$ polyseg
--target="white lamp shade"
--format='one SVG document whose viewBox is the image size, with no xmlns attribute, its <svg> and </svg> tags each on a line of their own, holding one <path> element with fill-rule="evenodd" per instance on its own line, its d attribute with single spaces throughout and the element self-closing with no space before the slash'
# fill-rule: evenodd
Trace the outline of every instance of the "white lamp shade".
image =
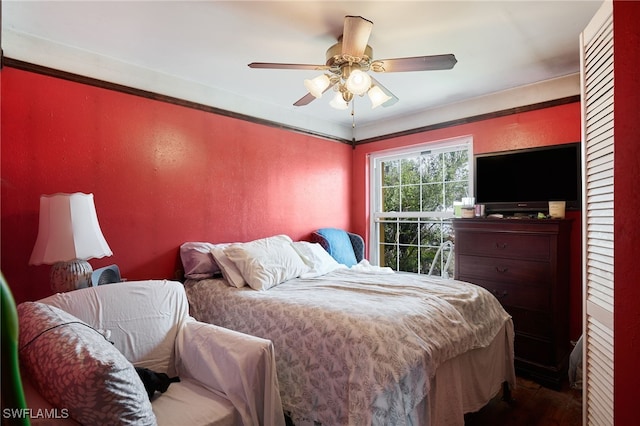
<svg viewBox="0 0 640 426">
<path fill-rule="evenodd" d="M 307 79 L 304 80 L 304 84 L 307 90 L 316 98 L 320 98 L 329 85 L 330 84 L 330 80 L 328 76 L 323 74 L 323 75 L 318 76 L 311 80 Z"/>
<path fill-rule="evenodd" d="M 329 102 L 330 106 L 334 108 L 339 110 L 343 110 L 348 108 L 348 104 L 344 99 L 341 92 L 337 92 L 333 99 Z"/>
<path fill-rule="evenodd" d="M 366 73 L 358 69 L 351 72 L 346 82 L 346 86 L 348 90 L 354 94 L 358 95 L 362 95 L 368 91 L 371 85 L 371 77 Z"/>
<path fill-rule="evenodd" d="M 79 259 L 85 260 L 93 258 L 101 258 L 113 254 L 104 237 L 99 225 L 95 208 L 93 194 L 75 193 L 66 194 L 42 195 L 40 199 L 40 211 L 38 236 L 29 263 L 33 265 L 52 264 Z"/>
<path fill-rule="evenodd" d="M 370 100 L 372 104 L 372 109 L 376 108 L 387 101 L 391 99 L 391 96 L 387 95 L 379 86 L 375 85 L 369 89 L 368 94 Z"/>
</svg>

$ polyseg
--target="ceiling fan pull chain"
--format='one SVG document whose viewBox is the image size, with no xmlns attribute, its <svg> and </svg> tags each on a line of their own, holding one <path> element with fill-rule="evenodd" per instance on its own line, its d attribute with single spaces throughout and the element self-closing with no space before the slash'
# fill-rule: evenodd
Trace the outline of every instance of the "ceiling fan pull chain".
<svg viewBox="0 0 640 426">
<path fill-rule="evenodd" d="M 355 99 L 353 99 L 352 102 L 352 109 L 351 113 L 352 119 L 352 129 L 355 129 Z"/>
</svg>

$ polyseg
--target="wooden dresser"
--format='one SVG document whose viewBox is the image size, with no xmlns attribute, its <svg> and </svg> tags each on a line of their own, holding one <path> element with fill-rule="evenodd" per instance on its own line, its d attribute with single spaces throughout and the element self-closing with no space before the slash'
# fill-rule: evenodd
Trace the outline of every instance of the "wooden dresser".
<svg viewBox="0 0 640 426">
<path fill-rule="evenodd" d="M 501 302 L 513 319 L 515 331 L 515 367 L 519 374 L 526 375 L 548 387 L 557 388 L 566 377 L 568 358 L 571 348 L 569 340 L 569 262 L 571 220 L 533 219 L 500 219 L 478 218 L 474 219 L 454 219 L 453 224 L 455 235 L 455 278 L 482 286 L 492 292 Z"/>
</svg>

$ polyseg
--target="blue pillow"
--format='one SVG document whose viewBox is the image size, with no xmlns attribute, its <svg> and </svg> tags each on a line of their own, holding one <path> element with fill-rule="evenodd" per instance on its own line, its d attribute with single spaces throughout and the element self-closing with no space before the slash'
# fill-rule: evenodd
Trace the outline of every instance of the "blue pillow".
<svg viewBox="0 0 640 426">
<path fill-rule="evenodd" d="M 315 231 L 319 234 L 324 237 L 328 244 L 327 252 L 338 262 L 347 266 L 350 267 L 358 263 L 355 255 L 351 241 L 347 232 L 343 230 L 332 228 L 325 228 Z"/>
</svg>

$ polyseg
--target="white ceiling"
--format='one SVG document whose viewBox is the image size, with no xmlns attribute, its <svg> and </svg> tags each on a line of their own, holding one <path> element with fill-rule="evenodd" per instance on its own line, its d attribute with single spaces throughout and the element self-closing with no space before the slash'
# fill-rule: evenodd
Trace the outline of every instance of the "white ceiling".
<svg viewBox="0 0 640 426">
<path fill-rule="evenodd" d="M 341 139 L 364 139 L 420 127 L 428 124 L 579 94 L 579 35 L 601 4 L 601 0 L 577 1 L 348 1 L 191 1 L 2 1 L 2 47 L 6 57 L 172 96 Z M 248 69 L 251 61 L 318 64 L 325 63 L 325 52 L 341 35 L 344 15 L 360 15 L 375 23 L 369 42 L 375 59 L 454 53 L 458 61 L 453 70 L 378 74 L 374 76 L 400 99 L 393 107 L 372 109 L 367 98 L 355 99 L 355 130 L 350 110 L 337 111 L 329 106 L 330 93 L 302 108 L 291 105 L 306 93 L 302 80 L 321 74 L 317 71 Z"/>
</svg>

